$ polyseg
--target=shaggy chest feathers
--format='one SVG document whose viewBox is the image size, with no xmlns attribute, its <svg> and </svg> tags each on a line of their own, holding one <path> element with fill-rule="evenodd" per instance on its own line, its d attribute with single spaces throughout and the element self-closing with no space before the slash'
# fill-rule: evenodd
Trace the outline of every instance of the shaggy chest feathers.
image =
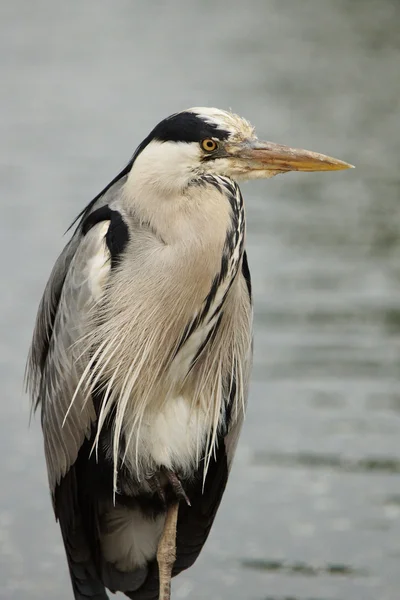
<svg viewBox="0 0 400 600">
<path fill-rule="evenodd" d="M 102 399 L 98 414 L 96 445 L 99 441 L 102 429 L 112 414 L 114 421 L 114 433 L 109 453 L 114 465 L 114 487 L 119 467 L 123 462 L 137 481 L 145 479 L 162 466 L 184 475 L 189 475 L 202 459 L 211 456 L 218 432 L 226 425 L 227 415 L 236 414 L 242 407 L 244 395 L 242 366 L 247 364 L 250 351 L 249 297 L 241 270 L 245 231 L 243 204 L 240 192 L 230 181 L 219 177 L 218 192 L 227 198 L 229 222 L 224 236 L 204 243 L 199 236 L 197 245 L 180 249 L 177 260 L 177 250 L 155 239 L 151 232 L 133 222 L 130 227 L 129 250 L 111 274 L 112 280 L 93 318 L 96 323 L 90 336 L 91 359 L 87 362 L 83 381 L 87 393 L 101 389 Z M 127 279 L 135 279 L 135 287 L 141 290 L 140 299 L 127 295 L 126 290 L 133 289 Z"/>
</svg>

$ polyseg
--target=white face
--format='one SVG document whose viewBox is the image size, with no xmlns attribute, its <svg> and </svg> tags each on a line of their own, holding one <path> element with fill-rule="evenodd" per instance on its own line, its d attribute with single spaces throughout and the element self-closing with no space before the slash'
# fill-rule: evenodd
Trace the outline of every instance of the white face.
<svg viewBox="0 0 400 600">
<path fill-rule="evenodd" d="M 169 191 L 173 192 L 178 188 L 185 188 L 196 175 L 196 171 L 199 167 L 201 163 L 201 151 L 198 143 L 173 142 L 169 141 L 165 142 L 161 142 L 157 140 L 152 140 L 138 156 L 133 165 L 129 178 L 143 185 L 149 185 L 156 190 L 164 192 Z"/>
</svg>

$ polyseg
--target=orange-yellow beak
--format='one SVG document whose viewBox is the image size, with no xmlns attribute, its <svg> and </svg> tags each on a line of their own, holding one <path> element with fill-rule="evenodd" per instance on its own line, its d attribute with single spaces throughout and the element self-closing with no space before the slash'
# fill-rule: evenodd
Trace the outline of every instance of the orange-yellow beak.
<svg viewBox="0 0 400 600">
<path fill-rule="evenodd" d="M 277 173 L 293 171 L 313 172 L 322 171 L 330 171 L 354 168 L 351 164 L 325 155 L 302 149 L 298 149 L 270 142 L 260 142 L 257 140 L 249 140 L 232 148 L 230 154 L 233 159 L 241 163 L 242 170 L 242 174 L 250 178 L 257 177 L 267 177 Z"/>
</svg>

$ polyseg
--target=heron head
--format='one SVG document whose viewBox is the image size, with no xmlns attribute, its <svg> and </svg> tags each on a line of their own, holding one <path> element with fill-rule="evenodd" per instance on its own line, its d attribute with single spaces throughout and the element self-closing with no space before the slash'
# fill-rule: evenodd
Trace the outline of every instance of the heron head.
<svg viewBox="0 0 400 600">
<path fill-rule="evenodd" d="M 184 187 L 192 181 L 205 174 L 223 175 L 239 181 L 260 178 L 268 178 L 280 173 L 292 171 L 328 171 L 352 168 L 349 164 L 322 154 L 269 142 L 259 142 L 252 126 L 244 119 L 232 113 L 214 108 L 199 107 L 190 109 L 174 114 L 160 122 L 138 148 L 133 158 L 130 177 L 145 179 L 149 183 L 164 190 Z"/>
</svg>

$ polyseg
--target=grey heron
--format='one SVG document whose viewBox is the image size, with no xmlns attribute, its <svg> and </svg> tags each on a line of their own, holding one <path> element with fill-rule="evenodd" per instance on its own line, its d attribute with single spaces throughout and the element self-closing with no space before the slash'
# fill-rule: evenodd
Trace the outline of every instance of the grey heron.
<svg viewBox="0 0 400 600">
<path fill-rule="evenodd" d="M 75 221 L 75 231 L 54 266 L 40 305 L 27 366 L 27 380 L 34 408 L 40 407 L 49 483 L 55 514 L 61 528 L 75 600 L 106 600 L 106 589 L 123 592 L 133 600 L 169 600 L 171 577 L 190 567 L 199 555 L 209 533 L 226 484 L 246 408 L 252 353 L 252 305 L 250 276 L 245 249 L 245 209 L 238 181 L 272 176 L 291 171 L 324 171 L 346 169 L 352 165 L 323 155 L 258 140 L 250 123 L 234 114 L 213 108 L 194 108 L 174 114 L 160 122 L 137 148 L 128 165 L 88 204 Z"/>
</svg>

